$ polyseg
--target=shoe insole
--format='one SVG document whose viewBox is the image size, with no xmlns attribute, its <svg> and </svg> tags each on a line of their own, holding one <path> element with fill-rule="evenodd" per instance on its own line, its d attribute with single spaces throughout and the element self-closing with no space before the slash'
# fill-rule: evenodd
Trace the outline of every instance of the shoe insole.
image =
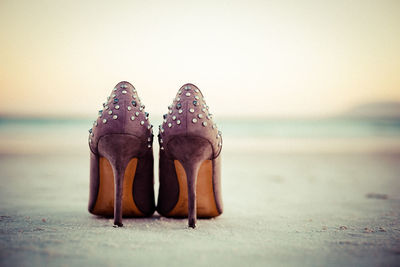
<svg viewBox="0 0 400 267">
<path fill-rule="evenodd" d="M 198 174 L 197 178 L 196 193 L 197 215 L 199 217 L 214 217 L 219 215 L 216 205 L 214 194 L 213 186 L 212 173 L 212 160 L 205 160 L 201 165 Z M 177 202 L 174 208 L 169 212 L 168 216 L 184 217 L 188 217 L 188 193 L 186 173 L 182 165 L 178 160 L 174 160 L 174 163 L 179 185 L 179 197 Z"/>
<path fill-rule="evenodd" d="M 112 168 L 110 162 L 104 157 L 100 157 L 99 162 L 99 171 L 100 181 L 98 194 L 95 206 L 93 210 L 94 214 L 106 216 L 114 216 L 114 176 Z M 122 216 L 127 217 L 142 216 L 144 215 L 137 207 L 134 201 L 132 192 L 132 188 L 136 171 L 138 159 L 133 157 L 129 162 L 125 170 L 124 177 L 123 185 L 122 206 Z"/>
</svg>

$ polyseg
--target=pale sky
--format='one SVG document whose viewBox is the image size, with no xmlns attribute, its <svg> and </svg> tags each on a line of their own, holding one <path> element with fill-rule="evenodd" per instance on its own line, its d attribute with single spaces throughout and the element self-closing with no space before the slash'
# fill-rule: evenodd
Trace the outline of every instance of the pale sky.
<svg viewBox="0 0 400 267">
<path fill-rule="evenodd" d="M 369 0 L 349 1 L 155 1 L 36 1 L 0 0 L 0 114 L 70 116 L 96 116 L 97 112 L 115 84 L 122 80 L 130 81 L 137 89 L 150 114 L 164 114 L 179 87 L 188 81 L 196 84 L 203 92 L 212 112 L 218 116 L 322 116 L 335 114 L 362 103 L 376 101 L 400 101 L 400 1 Z"/>
</svg>

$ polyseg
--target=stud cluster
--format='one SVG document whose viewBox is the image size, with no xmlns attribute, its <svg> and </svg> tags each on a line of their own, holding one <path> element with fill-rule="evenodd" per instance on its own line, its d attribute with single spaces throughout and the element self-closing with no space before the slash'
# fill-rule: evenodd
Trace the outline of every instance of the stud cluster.
<svg viewBox="0 0 400 267">
<path fill-rule="evenodd" d="M 217 130 L 217 125 L 212 120 L 213 116 L 209 111 L 209 106 L 207 105 L 203 96 L 199 89 L 192 85 L 186 85 L 179 90 L 171 105 L 168 108 L 168 113 L 163 115 L 163 122 L 159 127 L 159 137 L 160 149 L 164 151 L 164 142 L 163 137 L 167 131 L 177 128 L 178 132 L 182 125 L 183 121 L 186 117 L 186 122 L 194 125 L 201 125 L 204 130 L 212 132 L 215 137 L 215 142 L 218 147 L 222 147 L 221 132 Z M 188 124 L 187 127 L 191 127 Z"/>
<path fill-rule="evenodd" d="M 130 122 L 134 122 L 141 126 L 146 127 L 149 131 L 147 141 L 148 148 L 152 148 L 153 134 L 153 126 L 149 122 L 149 113 L 144 112 L 145 106 L 141 104 L 141 101 L 137 94 L 136 89 L 132 86 L 130 86 L 126 83 L 121 83 L 113 89 L 111 94 L 103 104 L 103 109 L 98 111 L 98 118 L 93 124 L 93 128 L 89 128 L 89 144 L 91 144 L 96 136 L 95 130 L 100 131 L 99 127 L 102 127 L 113 121 L 121 120 L 121 117 L 126 117 L 125 121 Z M 129 90 L 131 94 L 127 94 Z"/>
</svg>

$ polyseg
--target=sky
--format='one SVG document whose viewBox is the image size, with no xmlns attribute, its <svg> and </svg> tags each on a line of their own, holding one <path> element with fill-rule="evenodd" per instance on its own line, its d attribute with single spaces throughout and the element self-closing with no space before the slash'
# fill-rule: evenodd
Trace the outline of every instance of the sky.
<svg viewBox="0 0 400 267">
<path fill-rule="evenodd" d="M 214 115 L 227 117 L 300 116 L 328 116 L 340 113 L 360 104 L 378 101 L 400 101 L 400 1 L 379 0 L 329 1 L 155 1 L 39 1 L 0 0 L 0 114 L 24 116 L 95 116 L 116 83 L 125 79 L 135 86 L 149 113 L 158 115 L 165 113 L 180 86 L 187 82 L 195 83 L 202 91 Z"/>
</svg>

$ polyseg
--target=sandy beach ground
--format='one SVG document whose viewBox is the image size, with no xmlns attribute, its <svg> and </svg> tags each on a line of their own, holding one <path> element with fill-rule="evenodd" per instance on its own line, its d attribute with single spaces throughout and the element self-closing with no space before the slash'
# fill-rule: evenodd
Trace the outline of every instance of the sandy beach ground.
<svg viewBox="0 0 400 267">
<path fill-rule="evenodd" d="M 18 126 L 2 126 L 0 148 L 0 266 L 234 266 L 400 266 L 400 139 L 395 137 L 357 138 L 295 138 L 291 137 L 247 138 L 230 134 L 229 125 L 224 141 L 223 168 L 223 194 L 225 211 L 220 217 L 208 220 L 199 220 L 197 230 L 188 229 L 186 220 L 162 218 L 157 214 L 150 218 L 142 219 L 124 219 L 124 228 L 112 228 L 112 220 L 90 215 L 87 211 L 89 176 L 89 162 L 86 124 L 75 126 L 49 124 L 24 134 Z M 156 160 L 158 145 L 154 144 Z"/>
</svg>

